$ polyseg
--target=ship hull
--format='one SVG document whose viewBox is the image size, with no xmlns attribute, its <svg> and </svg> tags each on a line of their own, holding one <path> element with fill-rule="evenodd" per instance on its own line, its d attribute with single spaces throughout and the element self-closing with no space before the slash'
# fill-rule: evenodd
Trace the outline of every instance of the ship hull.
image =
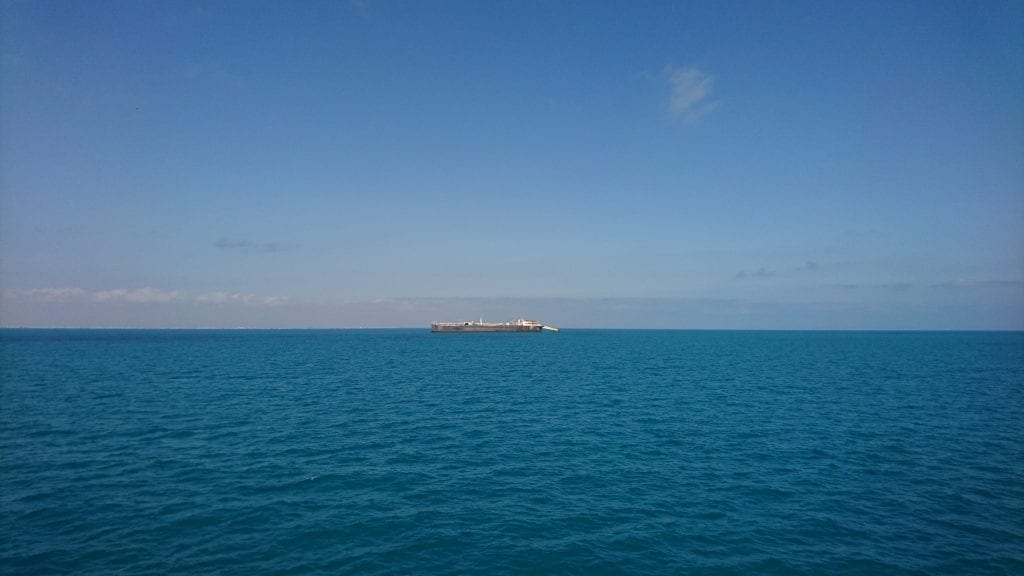
<svg viewBox="0 0 1024 576">
<path fill-rule="evenodd" d="M 541 332 L 542 326 L 507 324 L 492 324 L 494 325 L 475 323 L 444 323 L 444 324 L 432 324 L 432 332 L 439 333 L 506 333 L 529 332 Z"/>
</svg>

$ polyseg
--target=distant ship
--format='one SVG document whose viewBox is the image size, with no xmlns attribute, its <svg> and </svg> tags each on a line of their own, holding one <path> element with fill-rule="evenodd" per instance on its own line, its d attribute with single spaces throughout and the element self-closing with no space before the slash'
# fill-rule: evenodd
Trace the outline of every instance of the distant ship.
<svg viewBox="0 0 1024 576">
<path fill-rule="evenodd" d="M 501 332 L 540 332 L 544 330 L 559 332 L 558 328 L 544 325 L 534 320 L 519 319 L 515 321 L 499 323 L 486 323 L 482 321 L 454 322 L 434 322 L 430 325 L 433 333 L 478 333 Z"/>
</svg>

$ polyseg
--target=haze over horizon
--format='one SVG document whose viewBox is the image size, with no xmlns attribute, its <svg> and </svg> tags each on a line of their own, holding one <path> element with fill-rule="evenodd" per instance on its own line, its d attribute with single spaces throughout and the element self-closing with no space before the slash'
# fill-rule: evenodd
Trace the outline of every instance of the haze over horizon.
<svg viewBox="0 0 1024 576">
<path fill-rule="evenodd" d="M 844 2 L 600 3 L 381 2 L 13 2 L 0 2 L 0 327 L 424 327 L 432 320 L 534 318 L 559 327 L 786 329 L 1024 330 L 1024 2 L 848 3 Z"/>
</svg>

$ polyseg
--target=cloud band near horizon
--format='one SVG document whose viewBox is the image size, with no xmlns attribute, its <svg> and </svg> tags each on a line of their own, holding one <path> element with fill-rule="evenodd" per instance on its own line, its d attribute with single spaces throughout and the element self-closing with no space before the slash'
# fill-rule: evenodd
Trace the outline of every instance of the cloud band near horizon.
<svg viewBox="0 0 1024 576">
<path fill-rule="evenodd" d="M 202 293 L 193 295 L 180 290 L 167 290 L 150 287 L 131 289 L 118 288 L 114 289 L 92 291 L 77 287 L 63 287 L 59 288 L 40 288 L 8 290 L 4 292 L 5 299 L 17 302 L 29 302 L 44 303 L 48 302 L 79 303 L 166 304 L 174 303 L 219 304 L 243 304 L 253 306 L 273 306 L 287 303 L 290 298 L 279 296 L 261 296 L 249 293 L 218 291 Z"/>
</svg>

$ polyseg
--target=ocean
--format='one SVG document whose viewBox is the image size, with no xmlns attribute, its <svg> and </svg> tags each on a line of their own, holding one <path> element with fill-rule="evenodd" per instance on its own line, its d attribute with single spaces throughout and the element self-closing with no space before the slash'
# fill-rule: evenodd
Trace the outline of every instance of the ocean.
<svg viewBox="0 0 1024 576">
<path fill-rule="evenodd" d="M 1024 574 L 1024 333 L 564 330 L 558 334 L 431 334 L 428 329 L 311 331 L 205 330 L 1 330 L 0 340 L 0 574 Z"/>
</svg>

